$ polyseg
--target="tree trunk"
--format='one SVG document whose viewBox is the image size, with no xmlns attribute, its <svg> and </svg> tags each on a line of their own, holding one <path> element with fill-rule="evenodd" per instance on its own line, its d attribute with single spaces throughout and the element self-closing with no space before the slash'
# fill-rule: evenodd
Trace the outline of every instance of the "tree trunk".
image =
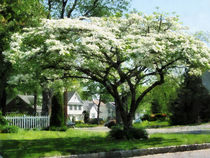
<svg viewBox="0 0 210 158">
<path fill-rule="evenodd" d="M 65 11 L 66 5 L 68 0 L 62 0 L 62 6 L 60 18 L 63 19 L 65 15 Z"/>
<path fill-rule="evenodd" d="M 37 92 L 35 92 L 34 95 L 34 114 L 36 117 L 37 111 Z"/>
<path fill-rule="evenodd" d="M 67 89 L 65 89 L 64 94 L 64 123 L 66 124 L 68 116 L 67 110 L 68 104 L 68 93 Z"/>
<path fill-rule="evenodd" d="M 118 103 L 117 103 L 115 99 L 115 110 L 116 118 L 116 122 L 117 124 L 121 124 L 122 122 L 121 114 L 120 111 Z"/>
<path fill-rule="evenodd" d="M 52 2 L 51 0 L 48 0 L 48 12 L 47 19 L 50 19 L 51 18 L 51 14 Z"/>
<path fill-rule="evenodd" d="M 42 115 L 46 115 L 44 116 L 48 115 L 51 115 L 51 106 L 52 92 L 50 89 L 46 88 L 44 88 L 42 92 Z"/>
<path fill-rule="evenodd" d="M 6 91 L 6 87 L 4 87 L 2 91 L 1 98 L 0 97 L 0 102 L 2 113 L 2 115 L 6 115 L 6 102 L 7 96 Z"/>
<path fill-rule="evenodd" d="M 100 110 L 101 100 L 101 96 L 100 96 L 98 105 L 96 106 L 98 107 L 97 110 L 97 123 L 99 126 L 100 123 L 100 119 L 99 121 L 100 117 L 99 118 L 100 114 Z"/>
</svg>

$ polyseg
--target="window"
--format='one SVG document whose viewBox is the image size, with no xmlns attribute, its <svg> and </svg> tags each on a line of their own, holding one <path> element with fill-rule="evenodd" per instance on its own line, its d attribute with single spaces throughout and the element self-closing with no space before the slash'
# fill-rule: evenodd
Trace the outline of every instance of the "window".
<svg viewBox="0 0 210 158">
<path fill-rule="evenodd" d="M 74 109 L 75 110 L 77 110 L 77 106 L 75 104 Z"/>
<path fill-rule="evenodd" d="M 79 110 L 81 110 L 81 106 L 79 106 Z"/>
<path fill-rule="evenodd" d="M 72 106 L 70 104 L 69 109 L 72 110 Z"/>
<path fill-rule="evenodd" d="M 92 118 L 95 118 L 95 113 L 92 113 Z"/>
</svg>

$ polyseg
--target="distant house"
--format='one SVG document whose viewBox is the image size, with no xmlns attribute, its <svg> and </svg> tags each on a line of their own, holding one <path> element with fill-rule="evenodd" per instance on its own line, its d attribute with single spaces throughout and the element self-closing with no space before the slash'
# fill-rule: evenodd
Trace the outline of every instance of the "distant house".
<svg viewBox="0 0 210 158">
<path fill-rule="evenodd" d="M 15 95 L 17 96 L 10 97 L 6 102 L 6 112 L 7 114 L 12 113 L 22 114 L 33 115 L 35 114 L 34 105 L 34 96 L 32 95 Z M 42 107 L 40 106 L 36 106 L 36 115 L 41 115 Z"/>
<path fill-rule="evenodd" d="M 97 112 L 98 106 L 98 100 L 88 101 L 84 101 L 82 100 L 77 92 L 69 92 L 68 95 L 68 104 L 67 113 L 71 121 L 73 118 L 76 122 L 77 121 L 83 120 L 84 116 L 83 115 L 84 112 L 88 112 L 89 113 L 89 117 L 90 119 L 97 118 L 98 114 Z M 109 118 L 113 118 L 114 116 L 114 105 L 110 103 L 111 104 L 107 104 L 107 105 L 102 102 L 101 101 L 100 108 L 100 113 L 99 117 L 103 119 L 103 120 L 107 120 Z"/>
<path fill-rule="evenodd" d="M 83 121 L 84 116 L 84 112 L 88 112 L 89 114 L 89 118 L 92 119 L 97 118 L 98 114 L 97 110 L 99 101 L 98 100 L 88 101 L 84 101 L 82 100 L 77 92 L 68 92 L 68 103 L 67 112 L 68 116 L 71 121 L 73 120 L 78 121 Z M 101 101 L 100 108 L 100 112 L 99 117 L 104 120 L 115 119 L 116 115 L 115 108 L 115 103 L 113 102 L 109 102 L 105 104 L 102 102 Z M 135 119 L 139 118 L 141 114 L 137 113 L 135 115 Z"/>
<path fill-rule="evenodd" d="M 79 121 L 83 120 L 83 114 L 84 112 L 88 112 L 89 113 L 89 117 L 92 119 L 93 118 L 97 118 L 97 108 L 95 104 L 91 101 L 82 101 L 78 93 L 76 92 L 69 92 L 68 95 L 68 104 L 67 113 L 71 121 L 72 120 Z"/>
<path fill-rule="evenodd" d="M 16 96 L 15 96 L 7 100 L 6 105 L 6 113 L 24 113 L 30 115 L 34 114 L 34 110 L 33 106 L 34 100 L 34 96 L 30 95 L 18 95 Z"/>
<path fill-rule="evenodd" d="M 115 102 L 109 102 L 107 103 L 103 106 L 101 106 L 101 110 L 99 111 L 103 112 L 100 114 L 102 114 L 102 118 L 104 118 L 104 120 L 110 119 L 114 119 L 116 116 L 115 106 Z"/>
</svg>

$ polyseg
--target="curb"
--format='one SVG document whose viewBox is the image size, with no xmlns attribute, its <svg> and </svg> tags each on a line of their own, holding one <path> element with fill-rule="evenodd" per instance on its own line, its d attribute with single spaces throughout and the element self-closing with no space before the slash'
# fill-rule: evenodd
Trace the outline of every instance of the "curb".
<svg viewBox="0 0 210 158">
<path fill-rule="evenodd" d="M 155 154 L 168 153 L 178 152 L 196 150 L 206 149 L 210 148 L 210 143 L 205 143 L 203 144 L 183 145 L 177 146 L 172 146 L 162 147 L 143 149 L 123 150 L 117 151 L 104 152 L 94 153 L 81 154 L 77 155 L 60 156 L 50 157 L 51 158 L 121 158 L 137 156 L 151 155 Z"/>
</svg>

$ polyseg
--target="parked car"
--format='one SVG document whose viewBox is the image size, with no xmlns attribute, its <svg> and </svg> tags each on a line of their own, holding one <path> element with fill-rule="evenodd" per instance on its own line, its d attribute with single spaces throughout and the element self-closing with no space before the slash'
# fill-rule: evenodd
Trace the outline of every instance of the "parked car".
<svg viewBox="0 0 210 158">
<path fill-rule="evenodd" d="M 109 128 L 114 127 L 112 126 L 116 126 L 116 120 L 110 120 L 103 125 Z"/>
<path fill-rule="evenodd" d="M 65 124 L 69 127 L 73 127 L 74 128 L 75 127 L 75 123 L 71 121 L 69 121 Z"/>
<path fill-rule="evenodd" d="M 139 118 L 134 120 L 133 119 L 133 123 L 141 123 L 143 121 Z"/>
</svg>

